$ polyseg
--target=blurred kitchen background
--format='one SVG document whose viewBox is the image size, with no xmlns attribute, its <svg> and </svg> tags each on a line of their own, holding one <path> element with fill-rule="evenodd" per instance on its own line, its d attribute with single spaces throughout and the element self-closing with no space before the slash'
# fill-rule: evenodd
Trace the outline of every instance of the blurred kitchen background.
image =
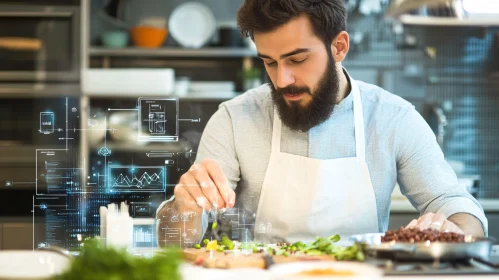
<svg viewBox="0 0 499 280">
<path fill-rule="evenodd" d="M 243 0 L 17 0 L 0 2 L 0 249 L 34 248 L 51 244 L 74 248 L 81 236 L 92 236 L 98 233 L 98 206 L 111 202 L 125 200 L 136 204 L 132 208 L 133 217 L 153 217 L 159 203 L 170 196 L 179 177 L 193 162 L 203 129 L 219 104 L 269 80 L 251 41 L 240 37 L 236 24 L 236 13 Z M 351 37 L 351 49 L 343 65 L 355 79 L 375 84 L 410 101 L 429 123 L 447 159 L 457 173 L 461 183 L 481 202 L 489 219 L 490 235 L 499 236 L 499 61 L 499 7 L 495 0 L 417 1 L 417 8 L 395 4 L 403 1 L 373 0 L 345 0 L 349 12 L 348 31 Z M 175 97 L 179 99 L 178 142 L 137 142 L 137 101 L 139 97 Z M 165 188 L 162 192 L 109 193 L 105 181 L 99 181 L 99 172 L 106 173 L 105 165 L 111 158 L 114 163 L 139 166 L 156 165 L 158 160 L 166 163 Z M 94 186 L 97 191 L 83 192 L 43 189 L 39 173 L 43 152 L 36 149 L 60 149 L 71 148 L 71 156 L 57 155 L 63 164 L 80 167 L 71 175 L 80 178 L 80 189 Z M 393 196 L 391 229 L 403 225 L 418 214 L 396 190 Z M 52 120 L 52 126 L 44 127 L 43 117 Z M 62 213 L 59 205 L 75 207 Z M 437 9 L 424 2 L 443 3 Z M 387 12 L 397 16 L 397 20 L 385 16 Z"/>
</svg>

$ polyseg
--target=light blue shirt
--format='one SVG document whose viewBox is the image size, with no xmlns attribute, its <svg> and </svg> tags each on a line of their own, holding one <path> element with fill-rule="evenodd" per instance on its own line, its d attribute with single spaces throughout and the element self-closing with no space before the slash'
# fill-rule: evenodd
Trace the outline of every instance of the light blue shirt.
<svg viewBox="0 0 499 280">
<path fill-rule="evenodd" d="M 399 183 L 402 193 L 407 196 L 413 206 L 422 214 L 431 212 L 444 214 L 447 218 L 456 213 L 468 213 L 479 219 L 487 233 L 487 220 L 479 203 L 459 184 L 455 173 L 446 161 L 433 132 L 426 122 L 410 103 L 374 85 L 358 81 L 360 91 L 364 117 L 366 144 L 366 159 L 375 194 L 380 233 L 388 229 L 391 196 L 395 183 Z M 273 103 L 268 85 L 262 85 L 220 105 L 219 109 L 209 121 L 203 133 L 196 159 L 196 164 L 207 158 L 216 159 L 236 192 L 236 206 L 256 213 L 262 186 L 270 156 L 273 118 Z M 281 145 L 282 152 L 319 159 L 331 159 L 355 156 L 354 120 L 353 115 L 353 93 L 349 95 L 337 105 L 328 120 L 305 133 L 292 131 L 287 126 L 282 126 Z M 303 192 L 308 191 L 304 185 Z"/>
</svg>

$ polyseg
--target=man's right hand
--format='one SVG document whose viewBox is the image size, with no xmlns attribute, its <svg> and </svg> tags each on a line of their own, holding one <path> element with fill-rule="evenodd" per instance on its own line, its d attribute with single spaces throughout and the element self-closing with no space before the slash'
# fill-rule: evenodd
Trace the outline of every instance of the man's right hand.
<svg viewBox="0 0 499 280">
<path fill-rule="evenodd" d="M 235 192 L 233 191 L 227 178 L 216 161 L 212 159 L 205 159 L 200 164 L 196 164 L 191 167 L 188 172 L 182 175 L 179 182 L 174 189 L 174 204 L 178 210 L 183 212 L 190 211 L 200 212 L 203 210 L 210 211 L 214 204 L 220 209 L 225 208 L 232 208 L 235 203 Z"/>
</svg>

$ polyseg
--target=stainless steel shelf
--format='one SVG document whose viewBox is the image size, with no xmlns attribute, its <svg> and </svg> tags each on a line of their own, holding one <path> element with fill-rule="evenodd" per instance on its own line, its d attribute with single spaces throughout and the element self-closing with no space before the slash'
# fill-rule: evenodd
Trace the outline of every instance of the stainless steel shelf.
<svg viewBox="0 0 499 280">
<path fill-rule="evenodd" d="M 133 47 L 125 48 L 116 48 L 90 47 L 89 52 L 90 56 L 104 56 L 111 57 L 109 56 L 144 57 L 256 57 L 257 55 L 256 51 L 248 48 L 208 48 L 196 49 L 174 48 L 169 48 L 167 47 L 155 49 L 150 49 Z"/>
<path fill-rule="evenodd" d="M 45 97 L 77 97 L 81 95 L 81 90 L 80 83 L 64 84 L 31 83 L 2 83 L 0 87 L 0 98 L 22 98 Z"/>
<path fill-rule="evenodd" d="M 179 142 L 151 143 L 138 144 L 135 142 L 117 142 L 107 141 L 106 147 L 112 151 L 133 152 L 147 152 L 154 151 L 177 152 L 185 152 L 183 143 Z M 94 144 L 89 145 L 90 150 L 96 151 L 105 145 L 102 142 L 99 146 Z"/>
<path fill-rule="evenodd" d="M 422 16 L 406 15 L 402 15 L 397 19 L 401 22 L 408 25 L 436 26 L 475 26 L 479 27 L 494 26 L 499 26 L 499 19 L 493 19 L 489 17 L 481 18 L 467 18 L 459 19 L 461 18 L 443 17 Z"/>
<path fill-rule="evenodd" d="M 192 92 L 184 96 L 168 95 L 158 95 L 136 94 L 132 95 L 128 94 L 105 94 L 87 93 L 83 95 L 92 98 L 129 98 L 150 97 L 172 97 L 177 98 L 181 101 L 224 101 L 229 100 L 241 94 L 240 92 L 225 92 L 209 94 L 207 93 L 200 93 Z"/>
</svg>

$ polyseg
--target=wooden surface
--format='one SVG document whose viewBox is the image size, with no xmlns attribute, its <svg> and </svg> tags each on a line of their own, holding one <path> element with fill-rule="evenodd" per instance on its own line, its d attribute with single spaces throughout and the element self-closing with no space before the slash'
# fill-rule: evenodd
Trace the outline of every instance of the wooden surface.
<svg viewBox="0 0 499 280">
<path fill-rule="evenodd" d="M 256 268 L 265 269 L 265 261 L 263 257 L 263 253 L 256 253 L 248 255 L 245 255 L 239 252 L 218 252 L 214 251 L 210 252 L 203 249 L 185 249 L 183 253 L 186 261 L 208 268 L 230 269 L 231 268 Z M 329 260 L 336 260 L 331 256 L 273 256 L 272 259 L 274 263 L 284 263 L 302 261 Z"/>
</svg>

